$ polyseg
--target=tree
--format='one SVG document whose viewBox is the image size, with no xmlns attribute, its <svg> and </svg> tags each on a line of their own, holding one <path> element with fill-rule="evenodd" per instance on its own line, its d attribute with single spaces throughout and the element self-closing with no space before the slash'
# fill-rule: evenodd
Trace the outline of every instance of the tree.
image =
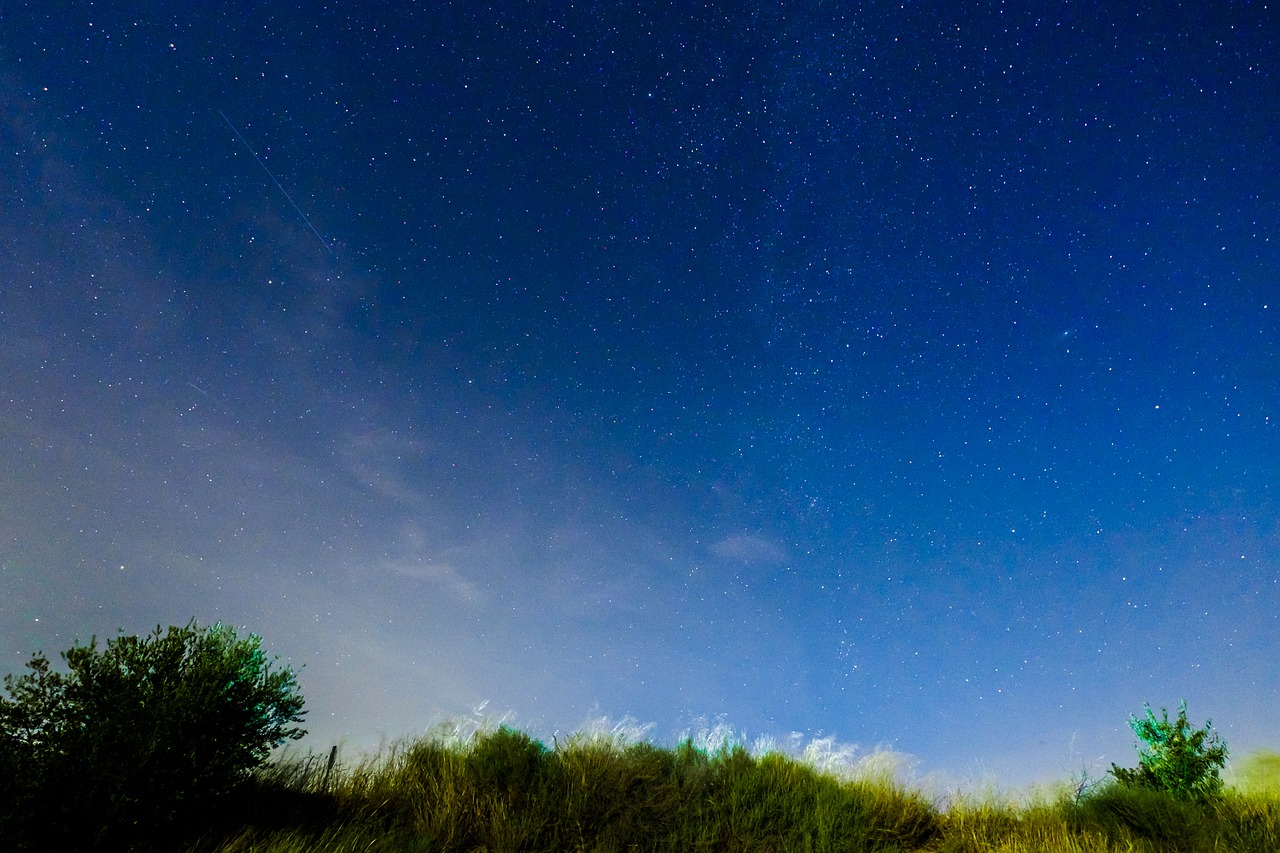
<svg viewBox="0 0 1280 853">
<path fill-rule="evenodd" d="M 233 790 L 284 740 L 301 738 L 302 700 L 294 673 L 265 658 L 258 635 L 239 638 L 232 627 L 220 624 L 201 629 L 194 622 L 143 637 L 118 635 L 99 650 L 95 639 L 62 653 L 68 672 L 56 672 L 43 652 L 34 655 L 24 675 L 4 677 L 5 696 L 0 696 L 0 751 L 4 751 L 0 792 L 8 795 L 4 814 L 0 814 L 0 833 L 20 837 L 36 830 L 46 841 L 49 830 L 72 825 L 91 826 L 95 843 L 111 843 L 146 830 L 169 827 Z"/>
<path fill-rule="evenodd" d="M 1217 733 L 1212 731 L 1211 721 L 1207 720 L 1203 728 L 1193 730 L 1187 720 L 1185 699 L 1179 703 L 1178 718 L 1171 722 L 1164 708 L 1158 720 L 1149 705 L 1144 705 L 1145 717 L 1131 716 L 1129 725 L 1144 746 L 1138 745 L 1139 767 L 1130 769 L 1112 765 L 1111 773 L 1119 783 L 1128 787 L 1142 787 L 1162 790 L 1183 798 L 1202 799 L 1214 797 L 1222 792 L 1220 773 L 1227 759 L 1227 746 Z"/>
</svg>

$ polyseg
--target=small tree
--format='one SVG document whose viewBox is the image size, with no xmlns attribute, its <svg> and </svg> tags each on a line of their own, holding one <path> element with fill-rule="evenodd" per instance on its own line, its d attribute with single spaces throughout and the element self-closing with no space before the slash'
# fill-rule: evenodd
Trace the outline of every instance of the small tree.
<svg viewBox="0 0 1280 853">
<path fill-rule="evenodd" d="M 1178 718 L 1171 722 L 1164 708 L 1158 720 L 1149 705 L 1144 705 L 1145 718 L 1131 716 L 1129 725 L 1144 746 L 1138 746 L 1139 767 L 1130 769 L 1112 765 L 1111 773 L 1120 784 L 1130 787 L 1145 787 L 1166 791 L 1180 797 L 1198 799 L 1214 797 L 1222 792 L 1220 773 L 1227 759 L 1227 746 L 1213 730 L 1208 719 L 1203 728 L 1193 730 L 1187 720 L 1185 699 L 1179 703 Z"/>
<path fill-rule="evenodd" d="M 68 672 L 56 672 L 43 652 L 33 656 L 24 675 L 4 678 L 6 696 L 0 696 L 0 748 L 7 753 L 3 768 L 7 777 L 0 785 L 11 797 L 0 820 L 0 831 L 34 827 L 43 839 L 56 827 L 91 827 L 97 842 L 108 842 L 167 827 L 236 787 L 278 744 L 305 734 L 293 724 L 301 720 L 303 701 L 293 672 L 265 658 L 257 635 L 239 638 L 229 625 L 198 628 L 194 622 L 143 637 L 118 636 L 98 650 L 95 639 L 62 653 Z"/>
</svg>

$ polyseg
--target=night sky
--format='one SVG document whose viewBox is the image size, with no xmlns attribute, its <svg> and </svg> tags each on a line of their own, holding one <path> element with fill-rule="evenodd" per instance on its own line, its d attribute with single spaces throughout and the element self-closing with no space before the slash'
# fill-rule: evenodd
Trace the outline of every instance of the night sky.
<svg viewBox="0 0 1280 853">
<path fill-rule="evenodd" d="M 484 706 L 547 739 L 601 716 L 651 723 L 658 743 L 717 719 L 751 738 L 823 735 L 915 756 L 919 771 L 1017 784 L 1135 761 L 1127 716 L 1187 699 L 1194 724 L 1209 716 L 1237 755 L 1278 744 L 1280 686 L 1280 131 L 1279 12 L 1254 3 L 706 3 L 15 2 L 0 15 L 0 656 L 13 673 L 35 652 L 170 624 L 231 622 L 300 671 L 312 748 L 373 747 Z"/>
</svg>

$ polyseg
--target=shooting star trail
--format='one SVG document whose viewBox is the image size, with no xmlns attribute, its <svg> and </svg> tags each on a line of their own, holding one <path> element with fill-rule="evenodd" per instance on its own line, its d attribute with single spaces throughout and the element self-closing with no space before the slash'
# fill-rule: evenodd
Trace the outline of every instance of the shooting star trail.
<svg viewBox="0 0 1280 853">
<path fill-rule="evenodd" d="M 186 384 L 208 399 L 216 404 L 220 408 L 227 412 L 230 412 L 230 408 L 222 401 L 207 392 L 192 382 L 188 381 Z"/>
<path fill-rule="evenodd" d="M 261 167 L 272 180 L 327 251 L 331 255 L 335 254 L 331 246 L 318 231 L 269 169 L 236 127 L 219 108 L 218 113 L 232 130 Z"/>
</svg>

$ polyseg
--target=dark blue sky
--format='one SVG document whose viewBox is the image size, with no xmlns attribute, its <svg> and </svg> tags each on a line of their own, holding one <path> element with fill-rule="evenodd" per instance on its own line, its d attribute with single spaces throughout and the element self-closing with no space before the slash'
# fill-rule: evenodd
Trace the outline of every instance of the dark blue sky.
<svg viewBox="0 0 1280 853">
<path fill-rule="evenodd" d="M 923 770 L 1022 782 L 1132 759 L 1127 715 L 1187 698 L 1193 721 L 1211 717 L 1236 751 L 1275 745 L 1280 598 L 1277 420 L 1280 416 L 1280 98 L 1273 45 L 1278 13 L 1253 4 L 1009 4 L 677 3 L 187 4 L 15 4 L 0 22 L 0 593 L 0 653 L 15 672 L 34 650 L 194 619 L 244 625 L 301 671 L 314 748 L 405 736 L 484 701 L 545 736 L 599 715 L 652 722 L 659 740 L 718 715 L 751 737 L 821 734 L 914 754 Z"/>
</svg>

